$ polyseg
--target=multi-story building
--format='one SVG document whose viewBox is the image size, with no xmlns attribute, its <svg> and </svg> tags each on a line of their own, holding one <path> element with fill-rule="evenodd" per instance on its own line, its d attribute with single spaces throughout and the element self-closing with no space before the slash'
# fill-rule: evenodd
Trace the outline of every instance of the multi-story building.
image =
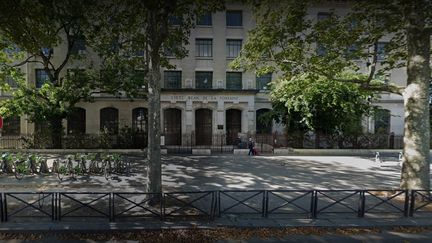
<svg viewBox="0 0 432 243">
<path fill-rule="evenodd" d="M 189 51 L 188 56 L 180 60 L 166 53 L 176 68 L 162 71 L 161 126 L 165 145 L 205 145 L 234 144 L 237 137 L 245 137 L 251 134 L 261 133 L 284 132 L 283 126 L 275 123 L 270 126 L 263 123 L 257 117 L 272 109 L 267 84 L 276 79 L 275 73 L 258 76 L 252 71 L 232 70 L 229 63 L 238 56 L 250 30 L 255 26 L 250 6 L 239 3 L 231 3 L 227 5 L 226 10 L 206 15 L 199 19 L 196 27 L 192 30 L 187 48 Z M 64 122 L 66 132 L 77 131 L 89 134 L 98 134 L 103 127 L 112 126 L 111 129 L 117 130 L 122 127 L 133 127 L 146 130 L 147 108 L 147 101 L 138 99 L 134 100 L 116 98 L 109 95 L 98 95 L 93 103 L 79 103 L 77 113 L 72 120 Z M 376 104 L 384 109 L 379 119 L 367 118 L 364 123 L 365 131 L 373 133 L 378 130 L 383 130 L 387 133 L 403 134 L 403 99 L 399 96 L 388 94 L 382 94 L 380 99 Z M 32 134 L 38 126 L 28 122 L 25 117 L 7 120 L 3 134 Z M 347 9 L 346 1 L 327 1 L 309 10 L 310 17 L 316 20 L 333 9 L 343 12 Z M 46 74 L 38 64 L 28 63 L 23 69 L 29 82 L 34 82 L 38 87 Z M 389 72 L 389 78 L 398 84 L 404 84 L 406 79 L 404 69 Z M 77 47 L 77 51 L 97 60 L 92 51 L 87 49 L 82 42 Z M 63 46 L 53 48 L 53 57 L 56 58 L 56 54 L 61 55 Z M 71 63 L 69 68 L 82 68 L 83 62 Z M 0 97 L 6 99 L 8 94 L 3 92 Z M 383 50 L 384 39 L 378 48 Z M 366 71 L 366 64 L 359 64 Z"/>
</svg>

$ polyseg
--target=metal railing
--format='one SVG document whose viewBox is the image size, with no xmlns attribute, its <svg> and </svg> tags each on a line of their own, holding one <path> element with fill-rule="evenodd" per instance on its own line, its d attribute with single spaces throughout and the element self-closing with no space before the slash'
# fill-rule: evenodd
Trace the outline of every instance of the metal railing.
<svg viewBox="0 0 432 243">
<path fill-rule="evenodd" d="M 88 220 L 118 221 L 155 219 L 159 220 L 170 219 L 202 218 L 211 220 L 217 217 L 246 214 L 250 217 L 271 217 L 303 219 L 308 218 L 337 218 L 430 217 L 432 213 L 432 202 L 431 191 L 409 190 L 223 190 L 219 191 L 203 191 L 159 193 L 124 192 L 120 193 L 84 192 L 1 192 L 0 209 L 1 222 L 16 222 L 32 220 L 36 223 L 41 221 Z"/>
</svg>

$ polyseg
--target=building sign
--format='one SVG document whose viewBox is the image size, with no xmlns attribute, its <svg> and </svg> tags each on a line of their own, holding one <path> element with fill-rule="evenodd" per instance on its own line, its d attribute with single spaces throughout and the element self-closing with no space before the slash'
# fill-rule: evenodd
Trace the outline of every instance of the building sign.
<svg viewBox="0 0 432 243">
<path fill-rule="evenodd" d="M 161 97 L 161 101 L 167 101 L 184 102 L 188 101 L 203 102 L 207 101 L 208 102 L 218 102 L 216 101 L 233 102 L 246 101 L 251 98 L 249 97 L 232 96 L 222 95 L 162 95 Z"/>
</svg>

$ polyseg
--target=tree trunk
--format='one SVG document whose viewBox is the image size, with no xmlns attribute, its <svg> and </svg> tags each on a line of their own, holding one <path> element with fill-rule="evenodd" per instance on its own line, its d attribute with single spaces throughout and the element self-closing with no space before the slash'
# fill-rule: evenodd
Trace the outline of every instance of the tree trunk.
<svg viewBox="0 0 432 243">
<path fill-rule="evenodd" d="M 148 135 L 148 149 L 147 156 L 148 160 L 147 189 L 148 192 L 156 193 L 160 193 L 162 191 L 161 158 L 160 135 L 160 93 L 161 89 L 160 82 L 161 77 L 160 73 L 159 60 L 159 53 L 152 54 L 152 60 L 148 83 L 148 124 L 149 128 Z M 154 52 L 158 52 L 158 50 L 151 50 Z"/>
<path fill-rule="evenodd" d="M 407 70 L 407 86 L 403 93 L 405 112 L 404 143 L 404 148 L 403 165 L 401 175 L 401 189 L 412 189 L 429 190 L 430 186 L 430 176 L 429 165 L 430 157 L 429 153 L 430 145 L 429 110 L 429 86 L 431 71 L 429 66 L 430 58 L 430 34 L 425 29 L 425 20 L 424 11 L 421 5 L 421 1 L 413 1 L 408 4 L 413 5 L 407 11 L 407 26 L 406 30 L 407 38 L 408 57 Z"/>
<path fill-rule="evenodd" d="M 57 117 L 50 119 L 49 122 L 51 130 L 51 136 L 52 144 L 52 148 L 57 149 L 61 149 L 62 147 L 63 126 L 62 123 L 63 118 L 59 117 Z"/>
</svg>

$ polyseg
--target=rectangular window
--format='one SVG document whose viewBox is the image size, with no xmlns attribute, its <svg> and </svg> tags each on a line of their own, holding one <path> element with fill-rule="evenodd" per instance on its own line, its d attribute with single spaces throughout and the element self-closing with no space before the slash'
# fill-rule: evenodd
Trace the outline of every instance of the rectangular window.
<svg viewBox="0 0 432 243">
<path fill-rule="evenodd" d="M 229 39 L 228 38 L 226 42 L 227 56 L 229 58 L 235 58 L 240 55 L 240 53 L 242 46 L 242 40 Z"/>
<path fill-rule="evenodd" d="M 242 26 L 242 11 L 236 10 L 230 10 L 226 11 L 226 26 Z"/>
<path fill-rule="evenodd" d="M 18 86 L 16 81 L 10 76 L 6 76 L 5 78 L 6 84 L 8 84 L 10 88 L 17 88 Z"/>
<path fill-rule="evenodd" d="M 384 61 L 385 59 L 386 54 L 385 51 L 385 47 L 387 43 L 383 42 L 378 42 L 376 45 L 376 50 L 377 60 L 380 61 Z"/>
<path fill-rule="evenodd" d="M 134 50 L 134 56 L 139 57 L 144 57 L 145 52 L 143 51 L 145 50 Z"/>
<path fill-rule="evenodd" d="M 211 13 L 207 13 L 197 18 L 197 23 L 195 24 L 202 26 L 212 26 L 212 15 Z"/>
<path fill-rule="evenodd" d="M 181 80 L 182 72 L 180 71 L 164 71 L 164 87 L 167 89 L 180 89 L 182 85 L 181 84 Z"/>
<path fill-rule="evenodd" d="M 212 57 L 212 39 L 196 39 L 196 56 L 199 57 Z"/>
<path fill-rule="evenodd" d="M 164 52 L 165 56 L 170 57 L 175 57 L 178 52 L 182 50 L 182 42 L 177 40 L 177 41 L 174 42 L 169 44 L 167 42 L 166 45 L 165 44 L 163 48 L 164 48 Z"/>
<path fill-rule="evenodd" d="M 260 90 L 264 90 L 268 89 L 267 84 L 271 83 L 272 73 L 268 73 L 260 76 L 258 76 L 256 78 L 256 88 Z"/>
<path fill-rule="evenodd" d="M 45 47 L 40 49 L 42 50 L 41 51 L 43 55 L 47 57 L 53 54 L 53 48 Z"/>
<path fill-rule="evenodd" d="M 357 44 L 354 44 L 350 45 L 347 49 L 347 53 L 349 54 L 353 54 L 359 50 L 359 48 Z"/>
<path fill-rule="evenodd" d="M 81 52 L 85 51 L 86 49 L 86 41 L 84 37 L 85 36 L 80 36 L 76 38 L 71 38 L 75 40 L 72 46 L 71 51 L 72 54 L 82 54 Z"/>
<path fill-rule="evenodd" d="M 167 57 L 174 57 L 175 55 L 173 51 L 171 50 L 173 49 L 169 47 L 165 47 L 164 45 L 164 55 Z"/>
<path fill-rule="evenodd" d="M 324 45 L 320 43 L 317 43 L 317 45 L 316 52 L 318 56 L 325 56 L 327 53 L 327 51 Z"/>
<path fill-rule="evenodd" d="M 317 15 L 317 21 L 320 21 L 325 20 L 329 18 L 330 18 L 331 14 L 326 12 L 319 12 Z"/>
<path fill-rule="evenodd" d="M 226 89 L 231 90 L 241 90 L 242 88 L 242 73 L 240 72 L 227 72 L 226 75 Z"/>
<path fill-rule="evenodd" d="M 43 69 L 36 69 L 36 84 L 35 82 L 36 88 L 41 88 L 43 84 L 50 80 L 47 72 Z"/>
<path fill-rule="evenodd" d="M 169 20 L 168 20 L 170 25 L 178 26 L 182 24 L 182 18 L 175 16 L 169 16 Z"/>
<path fill-rule="evenodd" d="M 195 74 L 196 88 L 199 89 L 212 89 L 212 84 L 213 72 L 201 71 L 197 71 Z"/>
</svg>

